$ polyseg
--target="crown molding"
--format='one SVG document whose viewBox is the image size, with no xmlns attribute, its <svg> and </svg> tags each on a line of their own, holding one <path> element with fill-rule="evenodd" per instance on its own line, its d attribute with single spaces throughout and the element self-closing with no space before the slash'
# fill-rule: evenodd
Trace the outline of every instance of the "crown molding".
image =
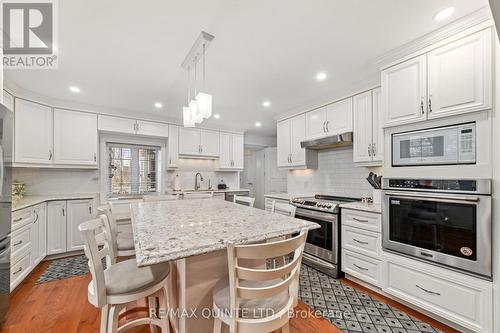
<svg viewBox="0 0 500 333">
<path fill-rule="evenodd" d="M 382 69 L 388 67 L 388 65 L 419 51 L 450 37 L 473 27 L 486 23 L 485 27 L 494 25 L 492 14 L 488 5 L 478 10 L 458 19 L 443 27 L 431 32 L 386 53 L 372 60 L 372 64 Z"/>
</svg>

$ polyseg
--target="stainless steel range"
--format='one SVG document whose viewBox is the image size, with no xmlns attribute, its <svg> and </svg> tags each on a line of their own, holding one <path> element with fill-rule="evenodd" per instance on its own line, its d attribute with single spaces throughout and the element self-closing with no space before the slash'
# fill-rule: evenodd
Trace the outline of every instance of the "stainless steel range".
<svg viewBox="0 0 500 333">
<path fill-rule="evenodd" d="M 340 223 L 339 204 L 347 202 L 360 201 L 358 199 L 323 195 L 316 195 L 313 197 L 300 197 L 292 199 L 291 203 L 297 207 L 296 214 L 294 217 L 318 223 L 322 228 L 309 231 L 303 259 L 305 263 L 333 277 L 338 278 L 340 274 Z"/>
</svg>

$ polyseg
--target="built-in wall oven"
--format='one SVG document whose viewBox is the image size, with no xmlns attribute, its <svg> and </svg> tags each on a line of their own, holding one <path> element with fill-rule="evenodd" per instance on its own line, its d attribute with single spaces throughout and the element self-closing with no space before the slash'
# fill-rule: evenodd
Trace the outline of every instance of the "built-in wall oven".
<svg viewBox="0 0 500 333">
<path fill-rule="evenodd" d="M 476 163 L 476 122 L 442 127 L 392 134 L 392 166 L 396 167 L 411 166 L 434 165 L 467 164 L 472 164 Z"/>
<path fill-rule="evenodd" d="M 491 181 L 486 179 L 476 180 L 436 180 L 414 179 L 384 179 L 383 184 L 384 191 L 383 210 L 383 248 L 389 250 L 412 256 L 438 264 L 490 278 L 492 274 L 492 247 L 491 198 Z"/>
</svg>

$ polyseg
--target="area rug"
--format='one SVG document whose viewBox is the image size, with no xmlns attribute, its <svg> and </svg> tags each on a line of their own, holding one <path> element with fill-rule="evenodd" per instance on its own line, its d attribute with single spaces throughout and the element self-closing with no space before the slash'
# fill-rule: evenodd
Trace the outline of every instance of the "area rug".
<svg viewBox="0 0 500 333">
<path fill-rule="evenodd" d="M 57 280 L 60 280 L 83 275 L 89 273 L 88 263 L 88 259 L 83 255 L 76 256 L 52 260 L 47 268 L 40 276 L 37 280 L 35 284 L 39 284 Z"/>
</svg>

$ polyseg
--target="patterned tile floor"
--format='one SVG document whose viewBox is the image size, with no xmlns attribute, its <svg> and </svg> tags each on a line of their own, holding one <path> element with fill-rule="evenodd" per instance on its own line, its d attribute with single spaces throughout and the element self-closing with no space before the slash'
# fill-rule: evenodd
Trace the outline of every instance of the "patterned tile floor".
<svg viewBox="0 0 500 333">
<path fill-rule="evenodd" d="M 442 332 L 425 323 L 397 309 L 377 300 L 366 294 L 357 290 L 350 286 L 343 283 L 339 280 L 332 278 L 305 265 L 302 265 L 300 276 L 300 299 L 316 311 L 318 311 L 330 320 L 332 324 L 347 333 L 417 333 L 424 332 L 439 333 Z"/>
<path fill-rule="evenodd" d="M 89 273 L 88 263 L 88 259 L 83 255 L 80 255 L 71 257 L 53 260 L 47 268 L 36 281 L 36 284 L 46 283 L 51 281 L 64 279 Z"/>
</svg>

